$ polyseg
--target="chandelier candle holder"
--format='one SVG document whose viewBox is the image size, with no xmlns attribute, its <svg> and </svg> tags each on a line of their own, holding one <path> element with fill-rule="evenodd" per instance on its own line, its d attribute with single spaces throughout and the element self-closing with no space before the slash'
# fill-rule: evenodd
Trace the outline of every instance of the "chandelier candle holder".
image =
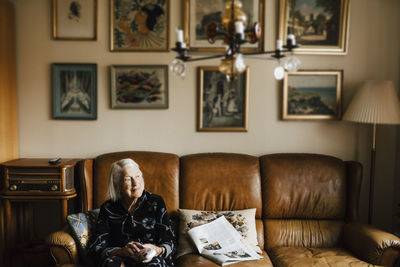
<svg viewBox="0 0 400 267">
<path fill-rule="evenodd" d="M 240 51 L 242 46 L 247 43 L 253 44 L 257 42 L 261 36 L 261 25 L 257 22 L 246 31 L 247 23 L 247 16 L 242 10 L 242 3 L 238 0 L 227 1 L 225 7 L 226 11 L 222 18 L 222 24 L 225 29 L 220 29 L 215 22 L 208 23 L 206 27 L 206 35 L 209 43 L 213 45 L 219 36 L 227 46 L 225 53 L 208 56 L 200 56 L 194 57 L 190 55 L 190 51 L 185 44 L 183 36 L 183 30 L 179 29 L 176 30 L 177 38 L 176 46 L 171 50 L 176 51 L 178 55 L 173 61 L 171 65 L 171 71 L 184 78 L 186 70 L 186 62 L 214 59 L 217 58 L 222 58 L 219 68 L 220 72 L 226 75 L 228 80 L 233 79 L 245 71 L 246 65 L 243 58 L 249 56 L 264 55 L 269 54 L 271 57 L 279 62 L 279 66 L 275 68 L 274 75 L 276 79 L 281 80 L 284 76 L 285 69 L 288 71 L 296 71 L 302 62 L 294 55 L 292 50 L 300 46 L 296 42 L 294 34 L 289 34 L 287 38 L 287 42 L 284 46 L 282 40 L 277 40 L 276 49 L 271 51 L 249 52 L 245 53 Z M 290 53 L 282 67 L 280 64 L 280 59 L 286 56 L 287 53 Z"/>
</svg>

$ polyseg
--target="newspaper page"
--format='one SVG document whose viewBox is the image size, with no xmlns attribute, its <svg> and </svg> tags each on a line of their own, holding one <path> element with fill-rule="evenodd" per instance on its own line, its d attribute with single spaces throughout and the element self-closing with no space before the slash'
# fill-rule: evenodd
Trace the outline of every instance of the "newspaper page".
<svg viewBox="0 0 400 267">
<path fill-rule="evenodd" d="M 222 266 L 242 261 L 245 261 L 261 259 L 262 257 L 255 252 L 248 243 L 225 218 L 223 215 L 217 219 L 209 223 L 193 228 L 188 231 L 188 235 L 191 241 L 193 242 L 200 254 Z"/>
</svg>

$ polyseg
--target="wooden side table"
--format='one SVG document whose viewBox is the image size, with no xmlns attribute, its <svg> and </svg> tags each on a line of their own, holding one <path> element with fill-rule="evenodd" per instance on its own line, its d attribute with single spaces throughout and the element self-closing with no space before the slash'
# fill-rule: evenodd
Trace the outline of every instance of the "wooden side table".
<svg viewBox="0 0 400 267">
<path fill-rule="evenodd" d="M 1 163 L 1 184 L 0 199 L 4 205 L 5 227 L 4 235 L 6 256 L 10 252 L 10 248 L 13 244 L 12 236 L 15 230 L 12 224 L 12 216 L 13 211 L 11 202 L 19 202 L 23 203 L 24 212 L 22 219 L 22 226 L 24 233 L 24 237 L 27 238 L 29 221 L 27 214 L 26 203 L 42 201 L 60 201 L 61 207 L 60 215 L 61 225 L 65 225 L 68 212 L 68 200 L 76 197 L 77 193 L 74 184 L 75 166 L 78 160 L 76 159 L 61 159 L 58 163 L 53 165 L 48 163 L 49 159 L 33 159 L 24 158 Z"/>
</svg>

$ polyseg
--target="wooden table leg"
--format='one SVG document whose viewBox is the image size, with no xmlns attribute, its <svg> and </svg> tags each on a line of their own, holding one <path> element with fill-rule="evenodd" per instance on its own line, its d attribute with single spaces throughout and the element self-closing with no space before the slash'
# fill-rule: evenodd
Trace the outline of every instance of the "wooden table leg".
<svg viewBox="0 0 400 267">
<path fill-rule="evenodd" d="M 66 199 L 62 199 L 61 202 L 61 226 L 64 226 L 66 223 L 66 218 L 68 214 L 68 200 Z"/>
<path fill-rule="evenodd" d="M 11 205 L 10 200 L 6 199 L 3 200 L 4 206 L 4 212 L 5 216 L 4 221 L 4 248 L 5 251 L 4 256 L 4 262 L 5 266 L 8 266 L 9 262 L 11 246 L 11 235 L 12 237 L 11 230 L 11 219 L 12 221 L 11 214 Z"/>
</svg>

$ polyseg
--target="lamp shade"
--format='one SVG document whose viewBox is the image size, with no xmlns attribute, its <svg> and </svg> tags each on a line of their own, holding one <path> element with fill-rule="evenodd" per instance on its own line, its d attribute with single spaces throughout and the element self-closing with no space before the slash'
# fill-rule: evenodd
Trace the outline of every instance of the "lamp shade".
<svg viewBox="0 0 400 267">
<path fill-rule="evenodd" d="M 343 117 L 343 120 L 363 123 L 380 124 L 400 124 L 400 105 L 398 97 L 392 81 L 370 80 L 366 80 L 363 84 L 357 91 L 354 96 Z"/>
</svg>

